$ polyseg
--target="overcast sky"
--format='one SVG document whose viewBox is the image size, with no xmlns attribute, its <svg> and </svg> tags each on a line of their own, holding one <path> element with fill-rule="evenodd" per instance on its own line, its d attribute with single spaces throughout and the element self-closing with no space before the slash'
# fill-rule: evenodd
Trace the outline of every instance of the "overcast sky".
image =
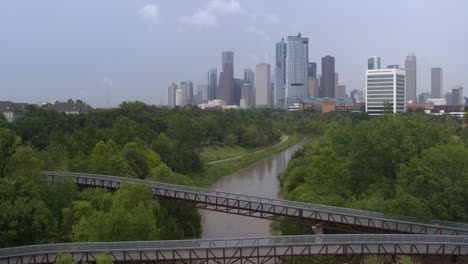
<svg viewBox="0 0 468 264">
<path fill-rule="evenodd" d="M 390 1 L 362 0 L 281 0 L 32 0 L 0 0 L 0 100 L 30 102 L 82 99 L 94 106 L 106 106 L 106 87 L 110 87 L 110 106 L 117 106 L 120 102 L 137 100 L 152 104 L 166 103 L 167 86 L 172 82 L 191 80 L 195 86 L 206 83 L 206 72 L 211 66 L 220 69 L 222 50 L 232 50 L 235 56 L 235 76 L 242 77 L 244 68 L 255 69 L 255 64 L 267 60 L 271 64 L 274 60 L 274 46 L 282 37 L 299 33 L 309 38 L 309 60 L 320 64 L 321 56 L 330 55 L 335 57 L 340 83 L 347 85 L 347 90 L 363 88 L 368 56 L 381 56 L 383 65 L 398 64 L 404 67 L 404 58 L 411 52 L 416 53 L 418 64 L 418 93 L 430 90 L 430 67 L 442 67 L 444 72 L 444 93 L 456 85 L 463 86 L 466 97 L 468 88 L 468 0 L 394 0 Z"/>
</svg>

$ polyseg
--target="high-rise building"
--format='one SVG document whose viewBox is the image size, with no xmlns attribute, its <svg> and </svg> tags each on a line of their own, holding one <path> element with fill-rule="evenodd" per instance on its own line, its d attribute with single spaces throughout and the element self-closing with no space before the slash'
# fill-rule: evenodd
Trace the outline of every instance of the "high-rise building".
<svg viewBox="0 0 468 264">
<path fill-rule="evenodd" d="M 370 70 L 381 69 L 381 65 L 380 58 L 381 57 L 375 56 L 374 57 L 368 58 L 368 65 L 367 69 Z"/>
<path fill-rule="evenodd" d="M 444 94 L 443 98 L 445 99 L 446 103 L 446 105 L 454 105 L 453 99 L 453 95 L 452 92 L 447 92 L 449 93 Z"/>
<path fill-rule="evenodd" d="M 217 81 L 217 68 L 213 68 L 208 70 L 207 77 L 208 91 L 208 95 L 207 93 L 208 100 L 211 100 L 216 99 Z"/>
<path fill-rule="evenodd" d="M 322 58 L 322 66 L 321 70 L 322 70 L 320 86 L 320 97 L 327 97 L 334 98 L 335 96 L 335 58 L 329 55 L 328 55 Z"/>
<path fill-rule="evenodd" d="M 255 86 L 256 100 L 256 107 L 263 108 L 267 107 L 271 107 L 271 80 L 270 64 L 265 63 L 261 63 L 256 65 L 256 82 Z"/>
<path fill-rule="evenodd" d="M 181 82 L 180 83 L 180 89 L 183 90 L 184 94 L 184 100 L 183 105 L 186 105 L 193 104 L 194 95 L 193 88 L 193 83 L 190 81 L 183 81 Z"/>
<path fill-rule="evenodd" d="M 419 94 L 418 99 L 418 103 L 425 103 L 431 98 L 431 94 L 426 92 L 422 92 L 424 93 Z"/>
<path fill-rule="evenodd" d="M 234 56 L 233 52 L 229 51 L 222 52 L 222 72 L 220 72 L 218 89 L 216 93 L 216 97 L 225 101 L 229 105 L 234 104 L 234 76 L 233 78 L 234 72 Z"/>
<path fill-rule="evenodd" d="M 338 85 L 338 87 L 336 91 L 335 97 L 338 98 L 346 98 L 346 85 Z"/>
<path fill-rule="evenodd" d="M 337 96 L 338 98 L 337 92 L 338 94 L 339 79 L 339 74 L 335 72 L 335 91 L 334 89 L 335 93 L 334 92 L 336 98 Z"/>
<path fill-rule="evenodd" d="M 175 105 L 178 106 L 184 106 L 185 104 L 186 99 L 185 99 L 184 95 L 184 91 L 181 89 L 177 89 L 176 92 L 175 101 Z"/>
<path fill-rule="evenodd" d="M 240 106 L 243 108 L 250 108 L 254 106 L 253 93 L 253 87 L 252 85 L 248 83 L 244 83 L 241 90 L 241 95 Z"/>
<path fill-rule="evenodd" d="M 276 54 L 275 83 L 274 101 L 275 106 L 283 108 L 299 102 L 300 99 L 308 95 L 308 38 L 303 38 L 300 33 L 296 36 L 288 36 L 282 39 L 276 45 Z"/>
<path fill-rule="evenodd" d="M 174 107 L 176 104 L 176 91 L 178 88 L 177 84 L 173 83 L 171 83 L 168 87 L 168 106 L 170 107 Z"/>
<path fill-rule="evenodd" d="M 309 77 L 308 80 L 309 84 L 308 82 L 309 94 L 308 92 L 309 97 L 319 97 L 319 81 L 318 79 L 313 77 Z"/>
<path fill-rule="evenodd" d="M 244 69 L 244 82 L 248 84 L 252 85 L 252 88 L 255 84 L 255 80 L 254 73 L 252 70 L 248 69 Z"/>
<path fill-rule="evenodd" d="M 233 98 L 233 104 L 236 105 L 240 105 L 241 94 L 241 90 L 245 82 L 244 83 L 244 79 L 239 79 L 235 78 L 234 81 Z"/>
<path fill-rule="evenodd" d="M 452 95 L 453 105 L 462 105 L 463 103 L 463 88 L 459 86 L 455 86 L 457 87 L 452 88 Z"/>
<path fill-rule="evenodd" d="M 431 68 L 431 98 L 442 98 L 443 90 L 443 73 L 442 68 L 438 67 L 436 68 Z"/>
<path fill-rule="evenodd" d="M 417 62 L 416 57 L 414 53 L 410 53 L 407 57 L 405 61 L 406 79 L 406 100 L 409 101 L 416 102 L 417 98 Z"/>
<path fill-rule="evenodd" d="M 388 64 L 387 69 L 399 69 L 400 68 L 399 65 L 395 64 L 391 64 L 393 65 L 389 65 Z"/>
<path fill-rule="evenodd" d="M 314 62 L 309 62 L 308 65 L 308 78 L 317 78 L 317 64 Z"/>
<path fill-rule="evenodd" d="M 196 96 L 194 100 L 197 105 L 202 103 L 206 103 L 208 100 L 208 91 L 209 93 L 208 85 L 203 84 L 197 86 L 197 91 Z"/>
<path fill-rule="evenodd" d="M 406 111 L 405 74 L 405 70 L 396 68 L 394 69 L 366 70 L 366 111 L 370 115 L 379 115 L 386 112 L 397 113 L 401 113 Z"/>
</svg>

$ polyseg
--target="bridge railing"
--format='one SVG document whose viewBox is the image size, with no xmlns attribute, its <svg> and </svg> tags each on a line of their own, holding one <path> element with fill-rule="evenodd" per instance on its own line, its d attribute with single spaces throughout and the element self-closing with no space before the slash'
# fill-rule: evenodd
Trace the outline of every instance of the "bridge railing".
<svg viewBox="0 0 468 264">
<path fill-rule="evenodd" d="M 425 226 L 429 227 L 440 226 L 468 232 L 468 224 L 453 222 L 435 220 L 423 221 L 410 217 L 400 217 L 396 219 L 384 213 L 374 212 L 356 209 L 345 208 L 323 205 L 299 202 L 252 196 L 248 195 L 231 193 L 200 188 L 163 183 L 138 179 L 114 176 L 94 174 L 67 172 L 59 172 L 45 171 L 44 173 L 48 175 L 70 177 L 76 177 L 92 179 L 98 179 L 106 181 L 111 181 L 121 183 L 128 183 L 147 184 L 155 188 L 179 191 L 194 194 L 202 194 L 248 202 L 253 202 L 281 206 L 285 206 L 296 209 L 306 209 L 324 212 L 324 213 L 337 214 L 353 217 L 362 217 L 385 221 L 390 220 L 393 222 L 402 224 L 411 223 L 418 223 L 419 226 Z"/>
<path fill-rule="evenodd" d="M 5 257 L 28 255 L 38 253 L 78 252 L 82 251 L 95 252 L 101 252 L 117 250 L 154 250 L 169 249 L 173 250 L 182 249 L 221 248 L 227 249 L 232 248 L 274 246 L 291 246 L 317 244 L 367 244 L 371 245 L 380 244 L 397 244 L 401 245 L 416 244 L 455 245 L 463 247 L 465 254 L 468 254 L 468 236 L 415 235 L 383 234 L 345 234 L 343 235 L 312 235 L 290 236 L 264 237 L 233 238 L 225 239 L 203 239 L 189 240 L 155 241 L 110 242 L 94 242 L 72 243 L 50 244 L 27 246 L 0 249 L 0 258 Z"/>
</svg>

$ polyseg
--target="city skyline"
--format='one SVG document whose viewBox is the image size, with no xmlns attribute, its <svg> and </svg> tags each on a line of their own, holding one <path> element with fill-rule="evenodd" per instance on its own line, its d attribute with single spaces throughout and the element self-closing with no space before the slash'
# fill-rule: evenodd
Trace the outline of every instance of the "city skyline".
<svg viewBox="0 0 468 264">
<path fill-rule="evenodd" d="M 272 76 L 274 72 L 275 43 L 283 36 L 295 35 L 300 32 L 311 40 L 309 50 L 309 62 L 317 62 L 317 72 L 321 72 L 320 58 L 328 54 L 336 58 L 336 72 L 340 72 L 340 84 L 347 85 L 347 93 L 354 89 L 362 89 L 365 85 L 365 79 L 362 73 L 366 67 L 366 59 L 375 55 L 381 56 L 382 66 L 392 63 L 403 65 L 407 55 L 413 51 L 418 57 L 417 94 L 430 91 L 430 68 L 441 66 L 444 70 L 443 94 L 450 92 L 453 86 L 468 87 L 468 77 L 463 73 L 467 67 L 468 55 L 463 44 L 468 42 L 468 36 L 459 33 L 468 31 L 468 22 L 463 13 L 468 7 L 467 1 L 399 1 L 385 13 L 373 12 L 380 7 L 373 1 L 363 1 L 359 9 L 344 1 L 310 2 L 304 1 L 291 12 L 285 11 L 280 2 L 266 1 L 231 1 L 213 0 L 186 2 L 182 5 L 176 3 L 151 1 L 118 3 L 106 0 L 99 3 L 89 0 L 84 0 L 70 10 L 71 4 L 50 0 L 25 3 L 9 0 L 0 2 L 0 31 L 4 33 L 4 41 L 0 45 L 0 88 L 4 100 L 32 103 L 42 101 L 65 100 L 69 98 L 81 99 L 94 106 L 105 107 L 109 89 L 110 106 L 117 106 L 120 102 L 137 100 L 152 104 L 164 104 L 167 100 L 167 87 L 173 82 L 178 83 L 183 80 L 191 80 L 195 86 L 206 83 L 206 70 L 216 67 L 220 73 L 219 54 L 227 49 L 234 52 L 236 59 L 233 71 L 234 78 L 241 78 L 245 68 L 253 69 L 257 63 L 266 61 L 272 64 Z M 399 31 L 388 31 L 378 41 L 374 36 L 376 28 L 391 24 L 402 26 Z M 336 22 L 327 28 L 311 27 L 315 22 L 327 19 Z M 306 11 L 309 7 L 322 10 L 313 21 Z M 405 38 L 404 42 L 395 43 L 392 39 L 396 37 Z M 184 63 L 174 63 L 178 57 L 184 57 Z M 374 24 L 370 23 L 377 16 L 379 22 Z M 439 36 L 439 41 L 433 42 L 434 35 Z M 202 13 L 207 15 L 205 21 L 200 17 Z"/>
</svg>

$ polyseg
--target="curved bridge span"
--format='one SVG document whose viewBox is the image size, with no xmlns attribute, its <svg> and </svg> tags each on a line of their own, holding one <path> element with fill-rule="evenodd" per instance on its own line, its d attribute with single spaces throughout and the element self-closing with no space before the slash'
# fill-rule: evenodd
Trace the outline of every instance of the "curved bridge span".
<svg viewBox="0 0 468 264">
<path fill-rule="evenodd" d="M 455 235 L 468 236 L 468 224 L 442 221 L 432 221 L 424 222 L 408 217 L 396 219 L 382 213 L 314 204 L 258 197 L 233 193 L 222 192 L 205 189 L 149 181 L 123 177 L 80 173 L 46 171 L 47 179 L 52 182 L 66 180 L 71 181 L 82 187 L 95 187 L 106 188 L 116 190 L 124 183 L 137 184 L 146 184 L 152 187 L 155 194 L 161 198 L 180 200 L 191 202 L 200 208 L 228 213 L 281 221 L 285 220 L 300 224 L 307 220 L 323 223 L 326 228 L 344 230 L 351 232 L 378 233 L 400 233 L 430 235 Z"/>
<path fill-rule="evenodd" d="M 0 264 L 15 264 L 24 263 L 39 264 L 54 263 L 59 253 L 70 253 L 77 262 L 95 262 L 97 257 L 102 256 L 106 251 L 117 262 L 159 263 L 163 262 L 174 263 L 221 263 L 225 264 L 238 263 L 252 263 L 256 264 L 271 263 L 288 263 L 287 257 L 294 257 L 294 263 L 302 259 L 307 262 L 313 259 L 321 260 L 325 257 L 334 257 L 334 261 L 339 262 L 345 259 L 347 263 L 359 263 L 365 255 L 375 255 L 391 260 L 403 255 L 407 255 L 422 259 L 424 263 L 432 260 L 436 263 L 456 262 L 463 263 L 468 260 L 468 236 L 445 236 L 435 235 L 429 236 L 393 234 L 349 234 L 347 235 L 325 235 L 268 237 L 228 239 L 161 241 L 115 242 L 75 243 L 39 245 L 0 249 Z"/>
</svg>

